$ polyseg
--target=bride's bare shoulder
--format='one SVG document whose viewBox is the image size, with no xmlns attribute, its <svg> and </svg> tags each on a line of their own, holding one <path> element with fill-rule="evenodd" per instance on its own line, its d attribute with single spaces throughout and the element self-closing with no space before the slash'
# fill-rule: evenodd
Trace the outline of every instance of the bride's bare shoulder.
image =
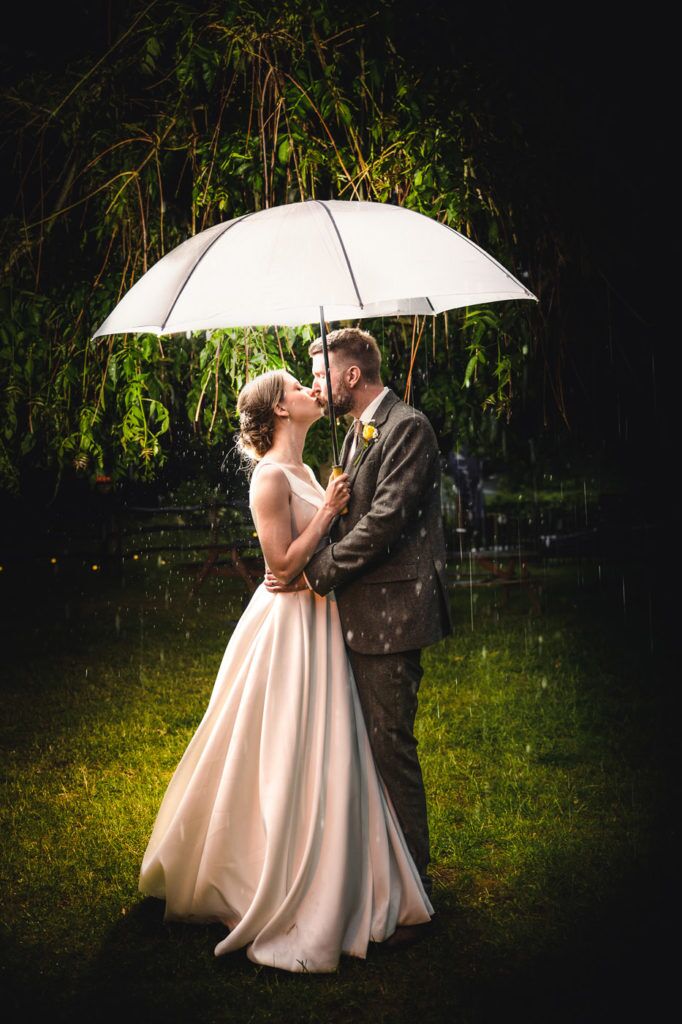
<svg viewBox="0 0 682 1024">
<path fill-rule="evenodd" d="M 253 501 L 260 505 L 272 507 L 288 500 L 290 489 L 286 474 L 276 463 L 258 464 L 254 472 L 251 482 L 251 496 Z"/>
</svg>

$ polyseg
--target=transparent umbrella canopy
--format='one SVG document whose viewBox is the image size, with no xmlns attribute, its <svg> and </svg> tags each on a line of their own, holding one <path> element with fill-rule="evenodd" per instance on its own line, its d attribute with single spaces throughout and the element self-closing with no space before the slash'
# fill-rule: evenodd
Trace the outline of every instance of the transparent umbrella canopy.
<svg viewBox="0 0 682 1024">
<path fill-rule="evenodd" d="M 93 336 L 132 332 L 162 335 L 226 327 L 320 323 L 331 423 L 335 422 L 324 321 L 352 320 L 395 315 L 434 315 L 454 308 L 513 299 L 537 300 L 535 296 L 502 265 L 472 241 L 446 225 L 403 207 L 371 202 L 331 200 L 308 200 L 251 213 L 214 226 L 192 237 L 164 256 L 129 290 Z M 332 428 L 333 462 L 339 464 L 336 433 Z"/>
</svg>

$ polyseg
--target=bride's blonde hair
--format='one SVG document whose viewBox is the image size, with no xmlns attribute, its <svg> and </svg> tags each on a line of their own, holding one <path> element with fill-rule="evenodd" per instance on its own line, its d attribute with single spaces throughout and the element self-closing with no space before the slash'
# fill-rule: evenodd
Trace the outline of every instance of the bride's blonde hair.
<svg viewBox="0 0 682 1024">
<path fill-rule="evenodd" d="M 240 391 L 237 402 L 240 425 L 239 433 L 236 439 L 236 448 L 252 464 L 259 461 L 273 445 L 276 418 L 274 412 L 276 405 L 283 400 L 285 393 L 285 370 L 273 370 L 262 374 L 249 381 Z"/>
</svg>

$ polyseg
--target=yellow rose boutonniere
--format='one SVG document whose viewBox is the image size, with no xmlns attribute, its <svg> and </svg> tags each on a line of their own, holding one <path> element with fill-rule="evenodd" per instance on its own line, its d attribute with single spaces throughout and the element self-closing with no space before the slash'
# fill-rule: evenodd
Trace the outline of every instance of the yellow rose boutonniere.
<svg viewBox="0 0 682 1024">
<path fill-rule="evenodd" d="M 371 421 L 363 425 L 358 445 L 358 451 L 353 463 L 354 467 L 358 464 L 371 444 L 378 442 L 379 436 L 379 432 Z"/>
</svg>

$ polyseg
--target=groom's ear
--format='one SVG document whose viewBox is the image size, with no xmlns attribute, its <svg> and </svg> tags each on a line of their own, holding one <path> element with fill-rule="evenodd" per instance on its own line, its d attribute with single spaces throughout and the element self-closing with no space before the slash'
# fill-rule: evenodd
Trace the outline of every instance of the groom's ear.
<svg viewBox="0 0 682 1024">
<path fill-rule="evenodd" d="M 351 365 L 346 368 L 345 374 L 347 385 L 351 388 L 357 388 L 362 379 L 362 374 L 360 368 L 355 365 Z"/>
</svg>

